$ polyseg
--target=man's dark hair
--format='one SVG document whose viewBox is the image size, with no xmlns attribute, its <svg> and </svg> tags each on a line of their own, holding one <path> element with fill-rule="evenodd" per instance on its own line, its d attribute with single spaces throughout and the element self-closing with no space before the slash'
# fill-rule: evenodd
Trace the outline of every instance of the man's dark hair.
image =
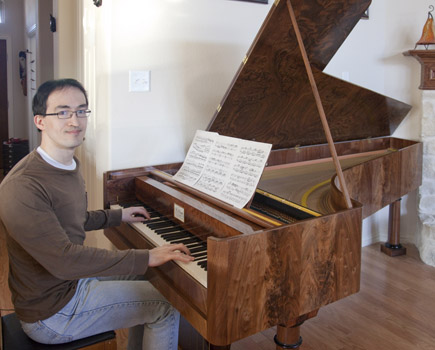
<svg viewBox="0 0 435 350">
<path fill-rule="evenodd" d="M 88 104 L 88 100 L 87 93 L 81 83 L 74 79 L 61 79 L 57 80 L 53 80 L 47 81 L 40 85 L 36 94 L 33 99 L 32 107 L 33 111 L 33 115 L 46 115 L 47 103 L 48 98 L 52 92 L 60 90 L 71 87 L 79 89 L 84 95 L 86 100 L 86 104 Z"/>
</svg>

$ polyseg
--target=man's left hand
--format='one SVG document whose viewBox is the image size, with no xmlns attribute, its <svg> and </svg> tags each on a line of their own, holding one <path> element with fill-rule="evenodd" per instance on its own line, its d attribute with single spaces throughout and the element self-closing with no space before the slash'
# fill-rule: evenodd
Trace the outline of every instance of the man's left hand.
<svg viewBox="0 0 435 350">
<path fill-rule="evenodd" d="M 150 216 L 146 209 L 142 207 L 128 207 L 130 208 L 126 208 L 122 209 L 122 221 L 125 222 L 141 222 L 150 219 Z"/>
</svg>

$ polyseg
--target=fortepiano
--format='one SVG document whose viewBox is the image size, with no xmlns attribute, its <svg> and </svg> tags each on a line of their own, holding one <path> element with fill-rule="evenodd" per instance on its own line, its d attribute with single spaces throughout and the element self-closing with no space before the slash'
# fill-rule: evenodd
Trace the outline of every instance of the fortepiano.
<svg viewBox="0 0 435 350">
<path fill-rule="evenodd" d="M 215 349 L 229 348 L 230 343 L 277 325 L 277 349 L 299 347 L 301 340 L 298 327 L 306 320 L 315 316 L 321 307 L 358 292 L 360 284 L 361 242 L 362 219 L 388 205 L 394 206 L 393 221 L 399 220 L 397 209 L 400 198 L 421 185 L 422 146 L 419 142 L 389 137 L 410 109 L 409 105 L 325 74 L 323 70 L 370 4 L 370 0 L 276 0 L 206 130 L 224 135 L 274 144 L 252 203 L 242 210 L 232 208 L 172 180 L 181 163 L 176 163 L 109 171 L 104 174 L 104 204 L 106 208 L 139 201 L 171 222 L 169 226 L 188 233 L 182 239 L 198 238 L 195 243 L 206 247 L 206 263 L 196 272 L 181 264 L 171 262 L 148 271 L 148 279 L 180 312 L 184 319 Z M 105 234 L 119 249 L 134 248 L 151 248 L 161 243 L 155 228 L 123 224 L 118 227 L 106 229 Z M 322 103 L 334 143 L 337 158 L 351 201 L 351 207 L 346 202 L 343 185 L 337 177 L 333 154 L 320 119 L 317 105 L 316 90 Z M 312 85 L 305 59 L 309 61 L 316 87 Z M 296 39 L 299 31 L 303 44 Z"/>
</svg>

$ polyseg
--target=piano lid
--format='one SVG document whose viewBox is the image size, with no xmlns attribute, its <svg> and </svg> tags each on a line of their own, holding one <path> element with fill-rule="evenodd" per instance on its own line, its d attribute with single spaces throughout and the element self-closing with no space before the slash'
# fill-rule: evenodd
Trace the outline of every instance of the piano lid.
<svg viewBox="0 0 435 350">
<path fill-rule="evenodd" d="M 326 139 L 307 74 L 291 21 L 286 0 L 276 0 L 271 9 L 228 90 L 207 129 L 224 135 L 274 144 L 272 149 L 278 149 L 326 143 Z M 291 0 L 326 115 L 334 142 L 391 135 L 412 107 L 401 102 L 328 75 L 322 71 L 349 34 L 371 2 L 370 0 Z"/>
</svg>

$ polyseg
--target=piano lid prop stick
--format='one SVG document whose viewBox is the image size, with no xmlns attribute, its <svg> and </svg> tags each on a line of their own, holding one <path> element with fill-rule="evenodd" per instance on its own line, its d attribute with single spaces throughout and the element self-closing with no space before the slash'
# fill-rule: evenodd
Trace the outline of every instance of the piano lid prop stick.
<svg viewBox="0 0 435 350">
<path fill-rule="evenodd" d="M 270 228 L 275 227 L 281 225 L 280 223 L 269 220 L 264 220 L 260 218 L 249 213 L 249 211 L 239 209 L 232 206 L 224 202 L 214 198 L 180 182 L 174 180 L 171 175 L 156 169 L 149 172 L 151 174 L 168 182 L 200 198 L 204 199 L 217 206 L 231 212 L 248 220 L 264 228 Z"/>
<path fill-rule="evenodd" d="M 317 107 L 330 150 L 335 166 L 340 185 L 343 192 L 347 208 L 352 208 L 352 205 L 348 191 L 337 155 L 336 151 L 325 114 L 321 100 L 314 77 L 303 42 L 301 34 L 299 29 L 294 11 L 292 6 L 290 0 L 287 0 L 287 5 L 295 33 L 306 69 L 310 83 L 315 99 Z"/>
</svg>

